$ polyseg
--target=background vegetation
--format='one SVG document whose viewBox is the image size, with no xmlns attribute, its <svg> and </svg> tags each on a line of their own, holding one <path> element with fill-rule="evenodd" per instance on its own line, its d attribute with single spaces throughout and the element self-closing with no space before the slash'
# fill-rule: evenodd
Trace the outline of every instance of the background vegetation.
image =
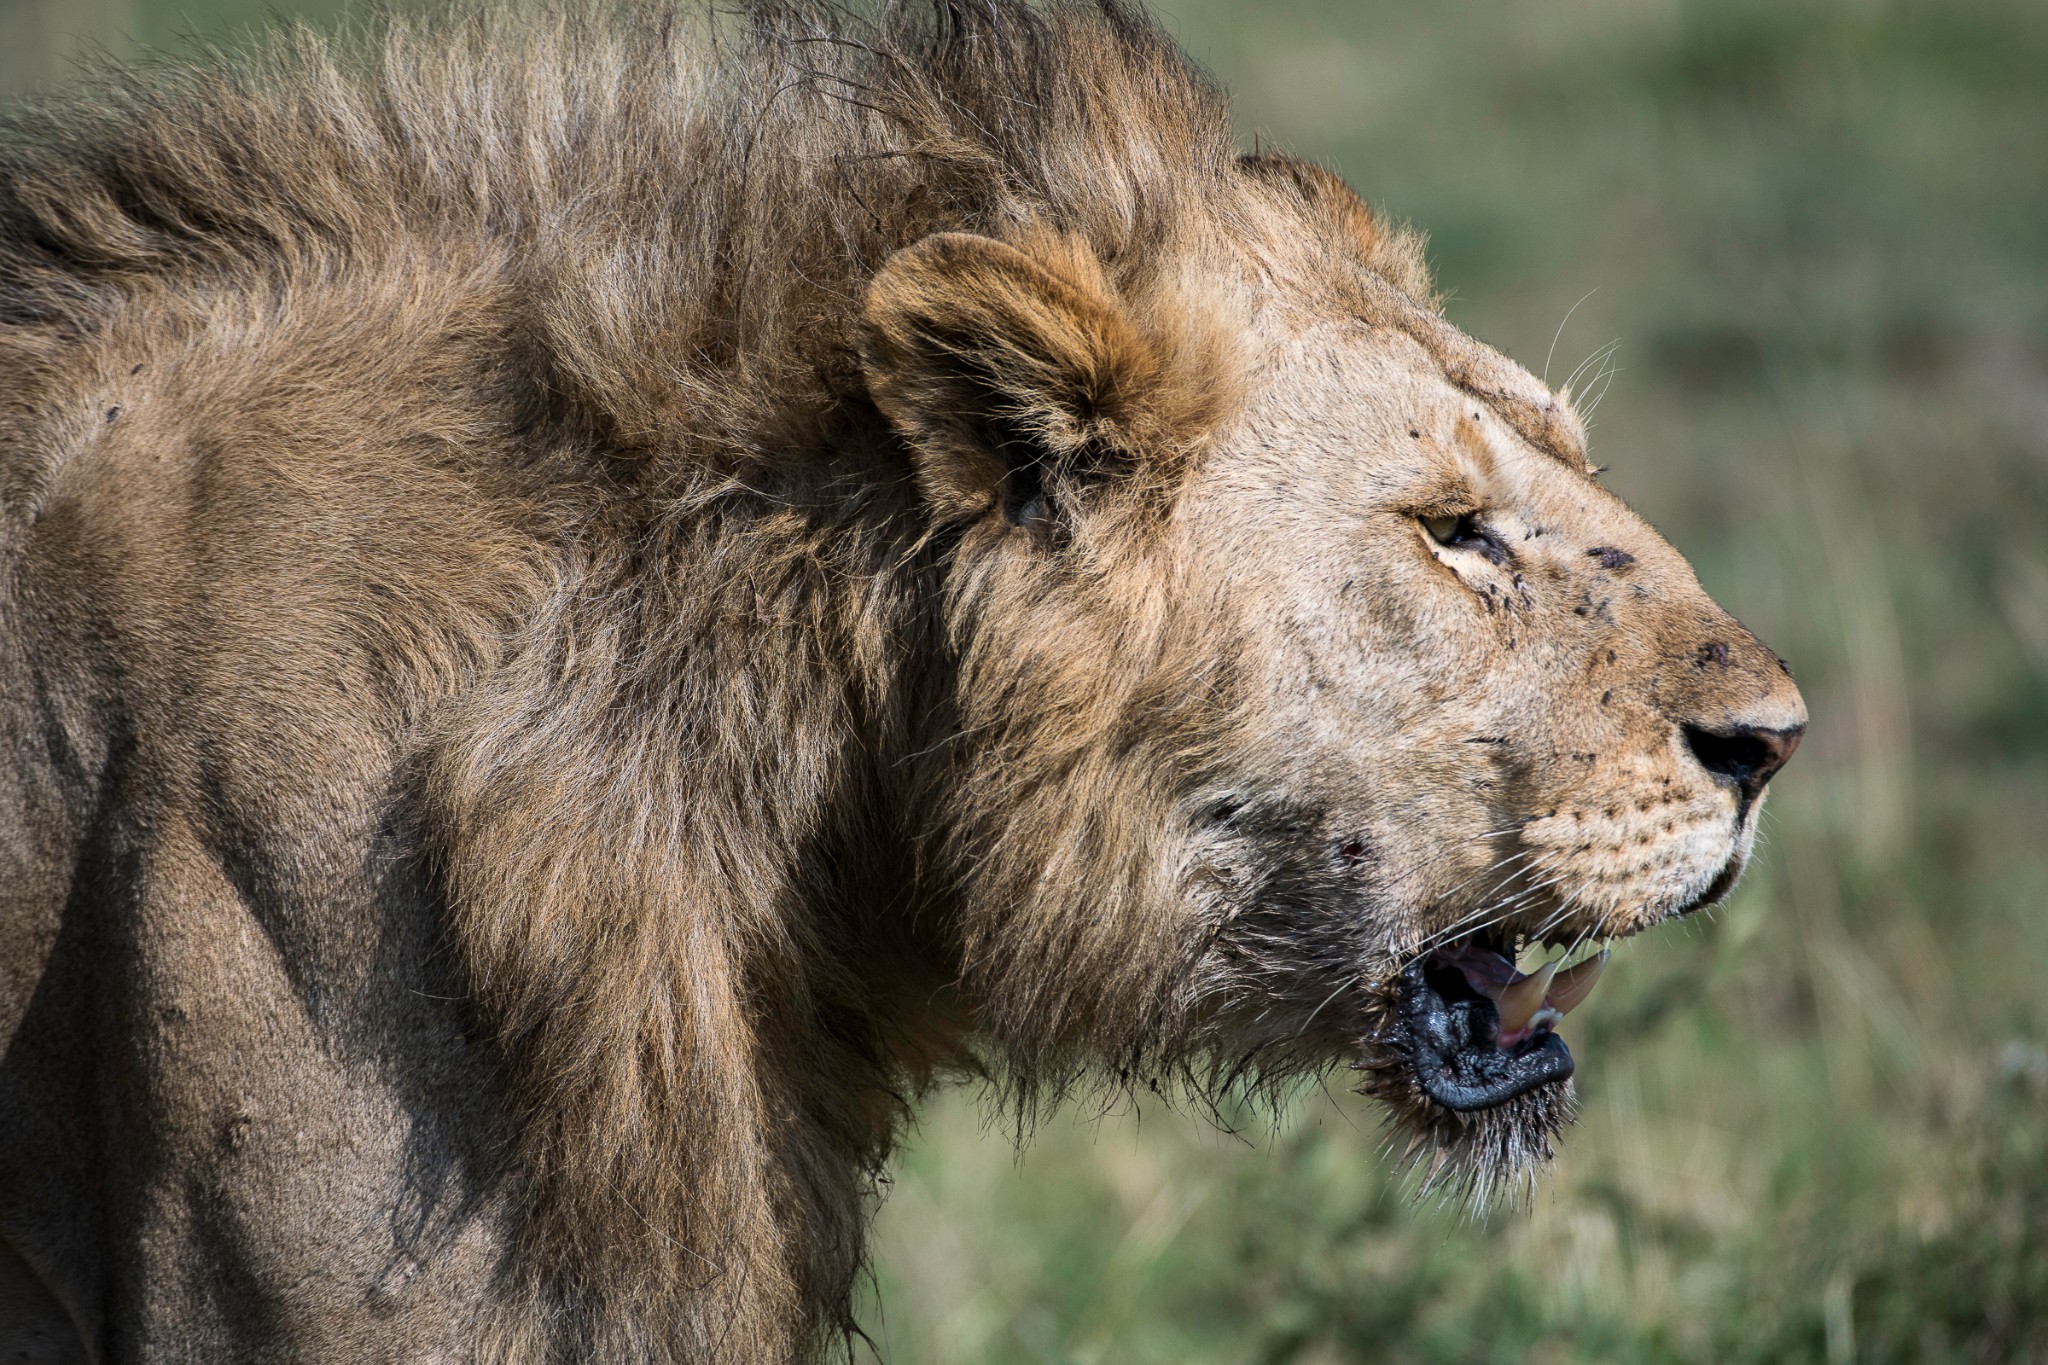
<svg viewBox="0 0 2048 1365">
<path fill-rule="evenodd" d="M 1598 399 L 1593 442 L 1612 482 L 1692 555 L 1708 588 L 1795 662 L 1815 719 L 1807 746 L 1776 787 L 1760 863 L 1727 908 L 1629 948 L 1568 1032 L 1582 1060 L 1583 1122 L 1531 1211 L 1481 1221 L 1412 1202 L 1380 1156 L 1373 1112 L 1336 1085 L 1272 1116 L 1242 1115 L 1235 1134 L 1158 1106 L 1054 1121 L 1020 1157 L 966 1094 L 930 1110 L 883 1213 L 870 1333 L 887 1362 L 2035 1361 L 2048 1356 L 2048 473 L 2048 7 L 2031 0 L 1175 0 L 1165 9 L 1190 46 L 1236 91 L 1245 134 L 1334 163 L 1372 200 L 1427 227 L 1455 321 Z M 265 11 L 198 0 L 0 0 L 0 81 L 44 80 L 66 24 L 165 45 L 186 28 L 224 34 Z"/>
</svg>

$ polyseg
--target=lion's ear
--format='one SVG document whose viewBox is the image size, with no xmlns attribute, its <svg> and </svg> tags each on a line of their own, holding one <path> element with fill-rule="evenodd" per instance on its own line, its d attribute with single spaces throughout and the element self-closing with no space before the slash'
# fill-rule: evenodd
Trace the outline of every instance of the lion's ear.
<svg viewBox="0 0 2048 1365">
<path fill-rule="evenodd" d="M 1025 249 L 967 233 L 942 233 L 901 250 L 884 263 L 868 290 L 864 319 L 864 359 L 870 392 L 879 408 L 914 447 L 922 487 L 942 518 L 972 516 L 999 504 L 1014 523 L 1029 524 L 1048 516 L 1058 501 L 1110 483 L 1150 490 L 1169 488 L 1215 405 L 1181 338 L 1134 315 L 1109 284 L 1095 255 L 1075 239 L 1047 236 L 1029 241 Z"/>
</svg>

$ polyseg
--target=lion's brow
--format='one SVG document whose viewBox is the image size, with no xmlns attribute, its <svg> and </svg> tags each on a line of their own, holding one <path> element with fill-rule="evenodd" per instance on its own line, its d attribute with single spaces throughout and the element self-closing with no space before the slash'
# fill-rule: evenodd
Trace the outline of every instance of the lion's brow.
<svg viewBox="0 0 2048 1365">
<path fill-rule="evenodd" d="M 1384 279 L 1368 272 L 1362 279 L 1363 318 L 1367 323 L 1400 331 L 1423 349 L 1453 387 L 1485 404 L 1523 440 L 1581 474 L 1593 473 L 1587 458 L 1583 424 L 1568 399 L 1551 392 L 1523 368 L 1469 336 Z"/>
</svg>

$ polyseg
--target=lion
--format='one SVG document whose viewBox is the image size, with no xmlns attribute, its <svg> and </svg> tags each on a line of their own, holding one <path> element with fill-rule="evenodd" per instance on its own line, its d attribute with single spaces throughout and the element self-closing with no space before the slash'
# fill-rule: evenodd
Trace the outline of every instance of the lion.
<svg viewBox="0 0 2048 1365">
<path fill-rule="evenodd" d="M 0 141 L 0 1149 L 0 1346 L 30 1360 L 802 1361 L 847 1341 L 877 1182 L 920 1097 L 950 1080 L 983 1084 L 1026 1119 L 1085 1085 L 1217 1097 L 1353 1068 L 1436 1181 L 1483 1196 L 1527 1180 L 1570 1117 L 1574 1060 L 1559 1030 L 1617 941 L 1717 900 L 1745 865 L 1765 793 L 1807 719 L 1786 665 L 1705 595 L 1682 557 L 1599 483 L 1571 402 L 1443 319 L 1416 235 L 1378 216 L 1334 174 L 1287 155 L 1237 151 L 1224 98 L 1151 20 L 1117 0 L 891 0 L 863 14 L 796 0 L 721 19 L 653 9 L 457 16 L 332 49 L 303 34 L 262 55 L 104 74 L 87 94 L 19 112 Z"/>
</svg>

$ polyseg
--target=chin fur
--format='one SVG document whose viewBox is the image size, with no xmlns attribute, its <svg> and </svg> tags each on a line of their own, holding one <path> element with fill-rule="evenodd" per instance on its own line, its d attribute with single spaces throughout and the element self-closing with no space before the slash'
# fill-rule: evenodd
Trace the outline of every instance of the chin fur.
<svg viewBox="0 0 2048 1365">
<path fill-rule="evenodd" d="M 1477 1213 L 1502 1205 L 1525 1205 L 1532 1196 L 1537 1176 L 1554 1159 L 1558 1137 L 1576 1119 L 1577 1105 L 1573 1082 L 1542 1086 L 1491 1109 L 1460 1113 L 1436 1103 L 1420 1086 L 1399 1025 L 1398 999 L 1390 981 L 1365 993 L 1369 1033 L 1363 1056 L 1352 1065 L 1360 1077 L 1355 1092 L 1379 1102 L 1385 1111 L 1386 1155 L 1405 1172 L 1413 1175 L 1416 1198 L 1441 1197 Z"/>
</svg>

